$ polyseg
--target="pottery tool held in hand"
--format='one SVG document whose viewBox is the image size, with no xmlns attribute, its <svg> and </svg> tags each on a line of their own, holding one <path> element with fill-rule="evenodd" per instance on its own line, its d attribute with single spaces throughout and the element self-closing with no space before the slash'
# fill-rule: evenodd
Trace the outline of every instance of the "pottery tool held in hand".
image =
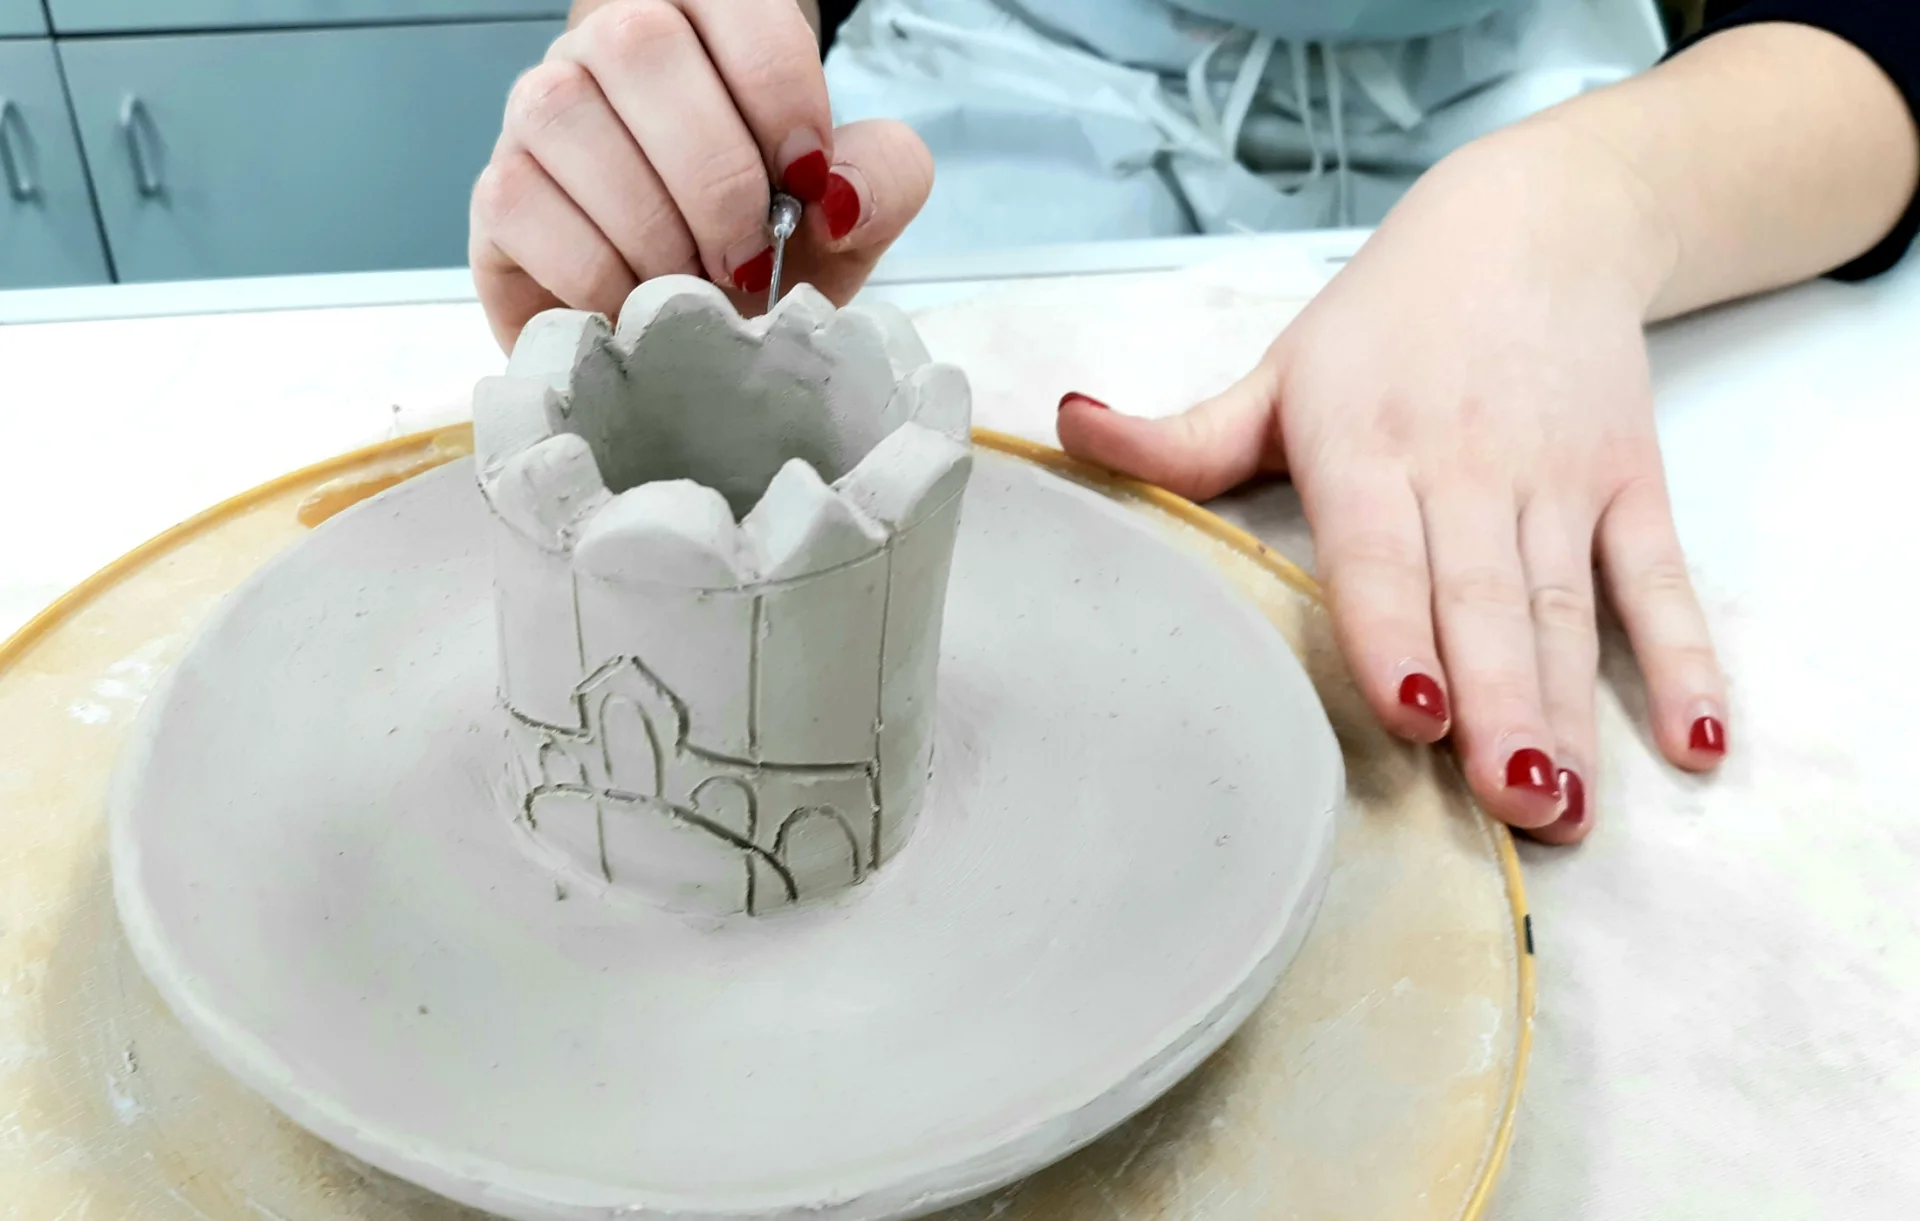
<svg viewBox="0 0 1920 1221">
<path fill-rule="evenodd" d="M 796 230 L 802 215 L 803 207 L 800 201 L 792 196 L 777 192 L 773 196 L 769 212 L 769 227 L 773 240 L 773 266 L 768 292 L 767 309 L 769 313 L 780 299 L 783 278 L 785 246 Z"/>
</svg>

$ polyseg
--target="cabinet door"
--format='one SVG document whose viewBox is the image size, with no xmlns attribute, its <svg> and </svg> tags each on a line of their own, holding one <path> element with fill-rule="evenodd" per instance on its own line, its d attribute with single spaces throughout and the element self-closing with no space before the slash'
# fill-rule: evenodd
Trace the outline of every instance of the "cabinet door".
<svg viewBox="0 0 1920 1221">
<path fill-rule="evenodd" d="M 112 258 L 121 281 L 464 266 L 469 192 L 497 137 L 507 93 L 518 73 L 539 60 L 562 23 L 542 21 L 63 41 L 60 48 Z"/>
<path fill-rule="evenodd" d="M 42 287 L 103 282 L 110 279 L 92 201 L 51 41 L 43 40 L 0 41 L 0 288 Z"/>
<path fill-rule="evenodd" d="M 47 0 L 54 27 L 60 33 L 137 32 L 155 30 L 236 29 L 506 18 L 565 17 L 567 0 Z M 0 0 L 0 9 L 24 1 Z M 40 0 L 23 0 L 37 10 Z"/>
<path fill-rule="evenodd" d="M 0 0 L 0 36 L 16 36 L 45 35 L 48 31 L 46 16 L 39 0 Z M 0 75 L 0 82 L 6 78 Z"/>
</svg>

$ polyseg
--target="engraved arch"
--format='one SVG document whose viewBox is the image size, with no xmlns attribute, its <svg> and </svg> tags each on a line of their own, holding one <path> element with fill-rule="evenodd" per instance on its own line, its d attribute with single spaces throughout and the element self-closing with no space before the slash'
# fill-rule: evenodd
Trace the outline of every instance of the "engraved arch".
<svg viewBox="0 0 1920 1221">
<path fill-rule="evenodd" d="M 562 795 L 592 798 L 601 824 L 604 829 L 604 806 L 610 804 L 618 807 L 647 809 L 708 833 L 762 862 L 775 873 L 789 901 L 797 901 L 798 891 L 792 873 L 776 855 L 695 811 L 643 794 L 571 785 L 543 785 L 529 792 L 522 803 L 529 816 L 541 799 Z M 602 870 L 607 869 L 604 854 L 604 833 L 602 829 Z"/>
<path fill-rule="evenodd" d="M 539 830 L 541 820 L 536 812 L 546 798 L 574 798 L 591 812 L 591 830 L 583 844 L 580 825 L 562 819 L 557 825 L 551 824 L 542 831 L 542 838 L 575 849 L 586 848 L 601 877 L 609 883 L 613 881 L 606 848 L 605 812 L 602 799 L 608 794 L 590 785 L 563 783 L 542 783 L 526 792 L 521 804 L 521 815 L 529 829 Z M 575 860 L 582 859 L 574 852 L 568 852 Z M 570 846 L 563 842 L 569 838 L 573 841 Z"/>
<path fill-rule="evenodd" d="M 654 719 L 639 701 L 624 693 L 611 691 L 599 700 L 595 719 L 604 779 L 608 786 L 621 791 L 659 797 L 663 795 L 666 761 L 664 751 Z M 636 757 L 646 770 L 644 774 L 634 774 Z M 640 745 L 642 750 L 625 749 L 631 745 Z"/>
<path fill-rule="evenodd" d="M 790 866 L 791 860 L 789 852 L 793 833 L 810 822 L 822 821 L 835 828 L 845 843 L 851 882 L 858 883 L 864 875 L 858 836 L 837 808 L 826 805 L 812 805 L 797 808 L 790 813 L 778 829 L 774 840 L 773 855 Z"/>
<path fill-rule="evenodd" d="M 691 790 L 688 800 L 695 813 L 737 833 L 748 843 L 758 844 L 758 795 L 753 785 L 738 776 L 716 775 L 705 778 Z M 745 872 L 745 903 L 747 914 L 754 914 L 758 908 L 759 877 L 751 852 L 742 855 L 742 867 Z"/>
<path fill-rule="evenodd" d="M 605 662 L 575 687 L 575 698 L 580 704 L 584 734 L 592 735 L 594 725 L 587 717 L 588 705 L 597 694 L 602 700 L 611 695 L 624 696 L 646 711 L 657 726 L 659 739 L 676 747 L 684 744 L 688 725 L 688 710 L 684 702 L 636 656 L 618 655 Z"/>
<path fill-rule="evenodd" d="M 688 800 L 697 813 L 734 831 L 750 842 L 758 842 L 758 796 L 754 786 L 740 776 L 716 775 L 705 778 L 691 790 Z M 733 794 L 739 800 L 730 802 L 727 794 Z M 736 819 L 728 817 L 736 810 L 740 816 Z"/>
</svg>

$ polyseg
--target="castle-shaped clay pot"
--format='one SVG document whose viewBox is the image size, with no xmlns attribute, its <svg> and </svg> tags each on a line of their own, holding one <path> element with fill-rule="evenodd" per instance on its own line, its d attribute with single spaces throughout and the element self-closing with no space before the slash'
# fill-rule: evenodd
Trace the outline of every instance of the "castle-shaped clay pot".
<svg viewBox="0 0 1920 1221">
<path fill-rule="evenodd" d="M 474 400 L 478 480 L 492 514 L 501 698 L 514 741 L 513 812 L 544 857 L 574 876 L 690 914 L 755 914 L 829 895 L 864 880 L 904 846 L 930 778 L 936 670 L 948 571 L 971 457 L 969 388 L 959 370 L 932 362 L 905 317 L 884 308 L 837 309 L 802 285 L 764 318 L 744 321 L 717 288 L 693 277 L 662 277 L 630 295 L 615 331 L 600 314 L 552 310 L 529 323 L 503 376 L 481 383 Z"/>
</svg>

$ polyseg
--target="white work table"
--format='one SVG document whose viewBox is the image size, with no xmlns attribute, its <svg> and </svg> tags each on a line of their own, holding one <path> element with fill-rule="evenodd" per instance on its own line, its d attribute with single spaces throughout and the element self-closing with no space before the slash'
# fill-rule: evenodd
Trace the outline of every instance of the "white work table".
<svg viewBox="0 0 1920 1221">
<path fill-rule="evenodd" d="M 1676 774 L 1650 750 L 1630 656 L 1610 639 L 1602 695 L 1603 760 L 1593 786 L 1600 826 L 1578 850 L 1523 849 L 1539 956 L 1539 1028 L 1513 1150 L 1491 1217 L 1504 1221 L 1913 1217 L 1920 1194 L 1920 810 L 1912 757 L 1920 740 L 1920 581 L 1913 485 L 1920 424 L 1920 266 L 1870 286 L 1818 284 L 1667 327 L 1652 340 L 1660 423 L 1680 529 L 1732 683 L 1731 757 L 1717 777 Z M 502 364 L 461 272 L 0 295 L 0 634 L 140 540 L 233 493 L 338 451 L 461 417 L 472 382 Z M 1148 243 L 888 268 L 874 294 L 929 313 L 923 326 L 937 355 L 962 332 L 995 355 L 978 422 L 1051 440 L 1053 403 L 1064 389 L 1111 390 L 1117 406 L 1164 411 L 1230 377 L 1353 245 L 1353 235 Z M 1234 496 L 1224 511 L 1310 563 L 1297 504 L 1282 487 Z M 1228 253 L 1236 271 L 1186 270 Z"/>
</svg>

